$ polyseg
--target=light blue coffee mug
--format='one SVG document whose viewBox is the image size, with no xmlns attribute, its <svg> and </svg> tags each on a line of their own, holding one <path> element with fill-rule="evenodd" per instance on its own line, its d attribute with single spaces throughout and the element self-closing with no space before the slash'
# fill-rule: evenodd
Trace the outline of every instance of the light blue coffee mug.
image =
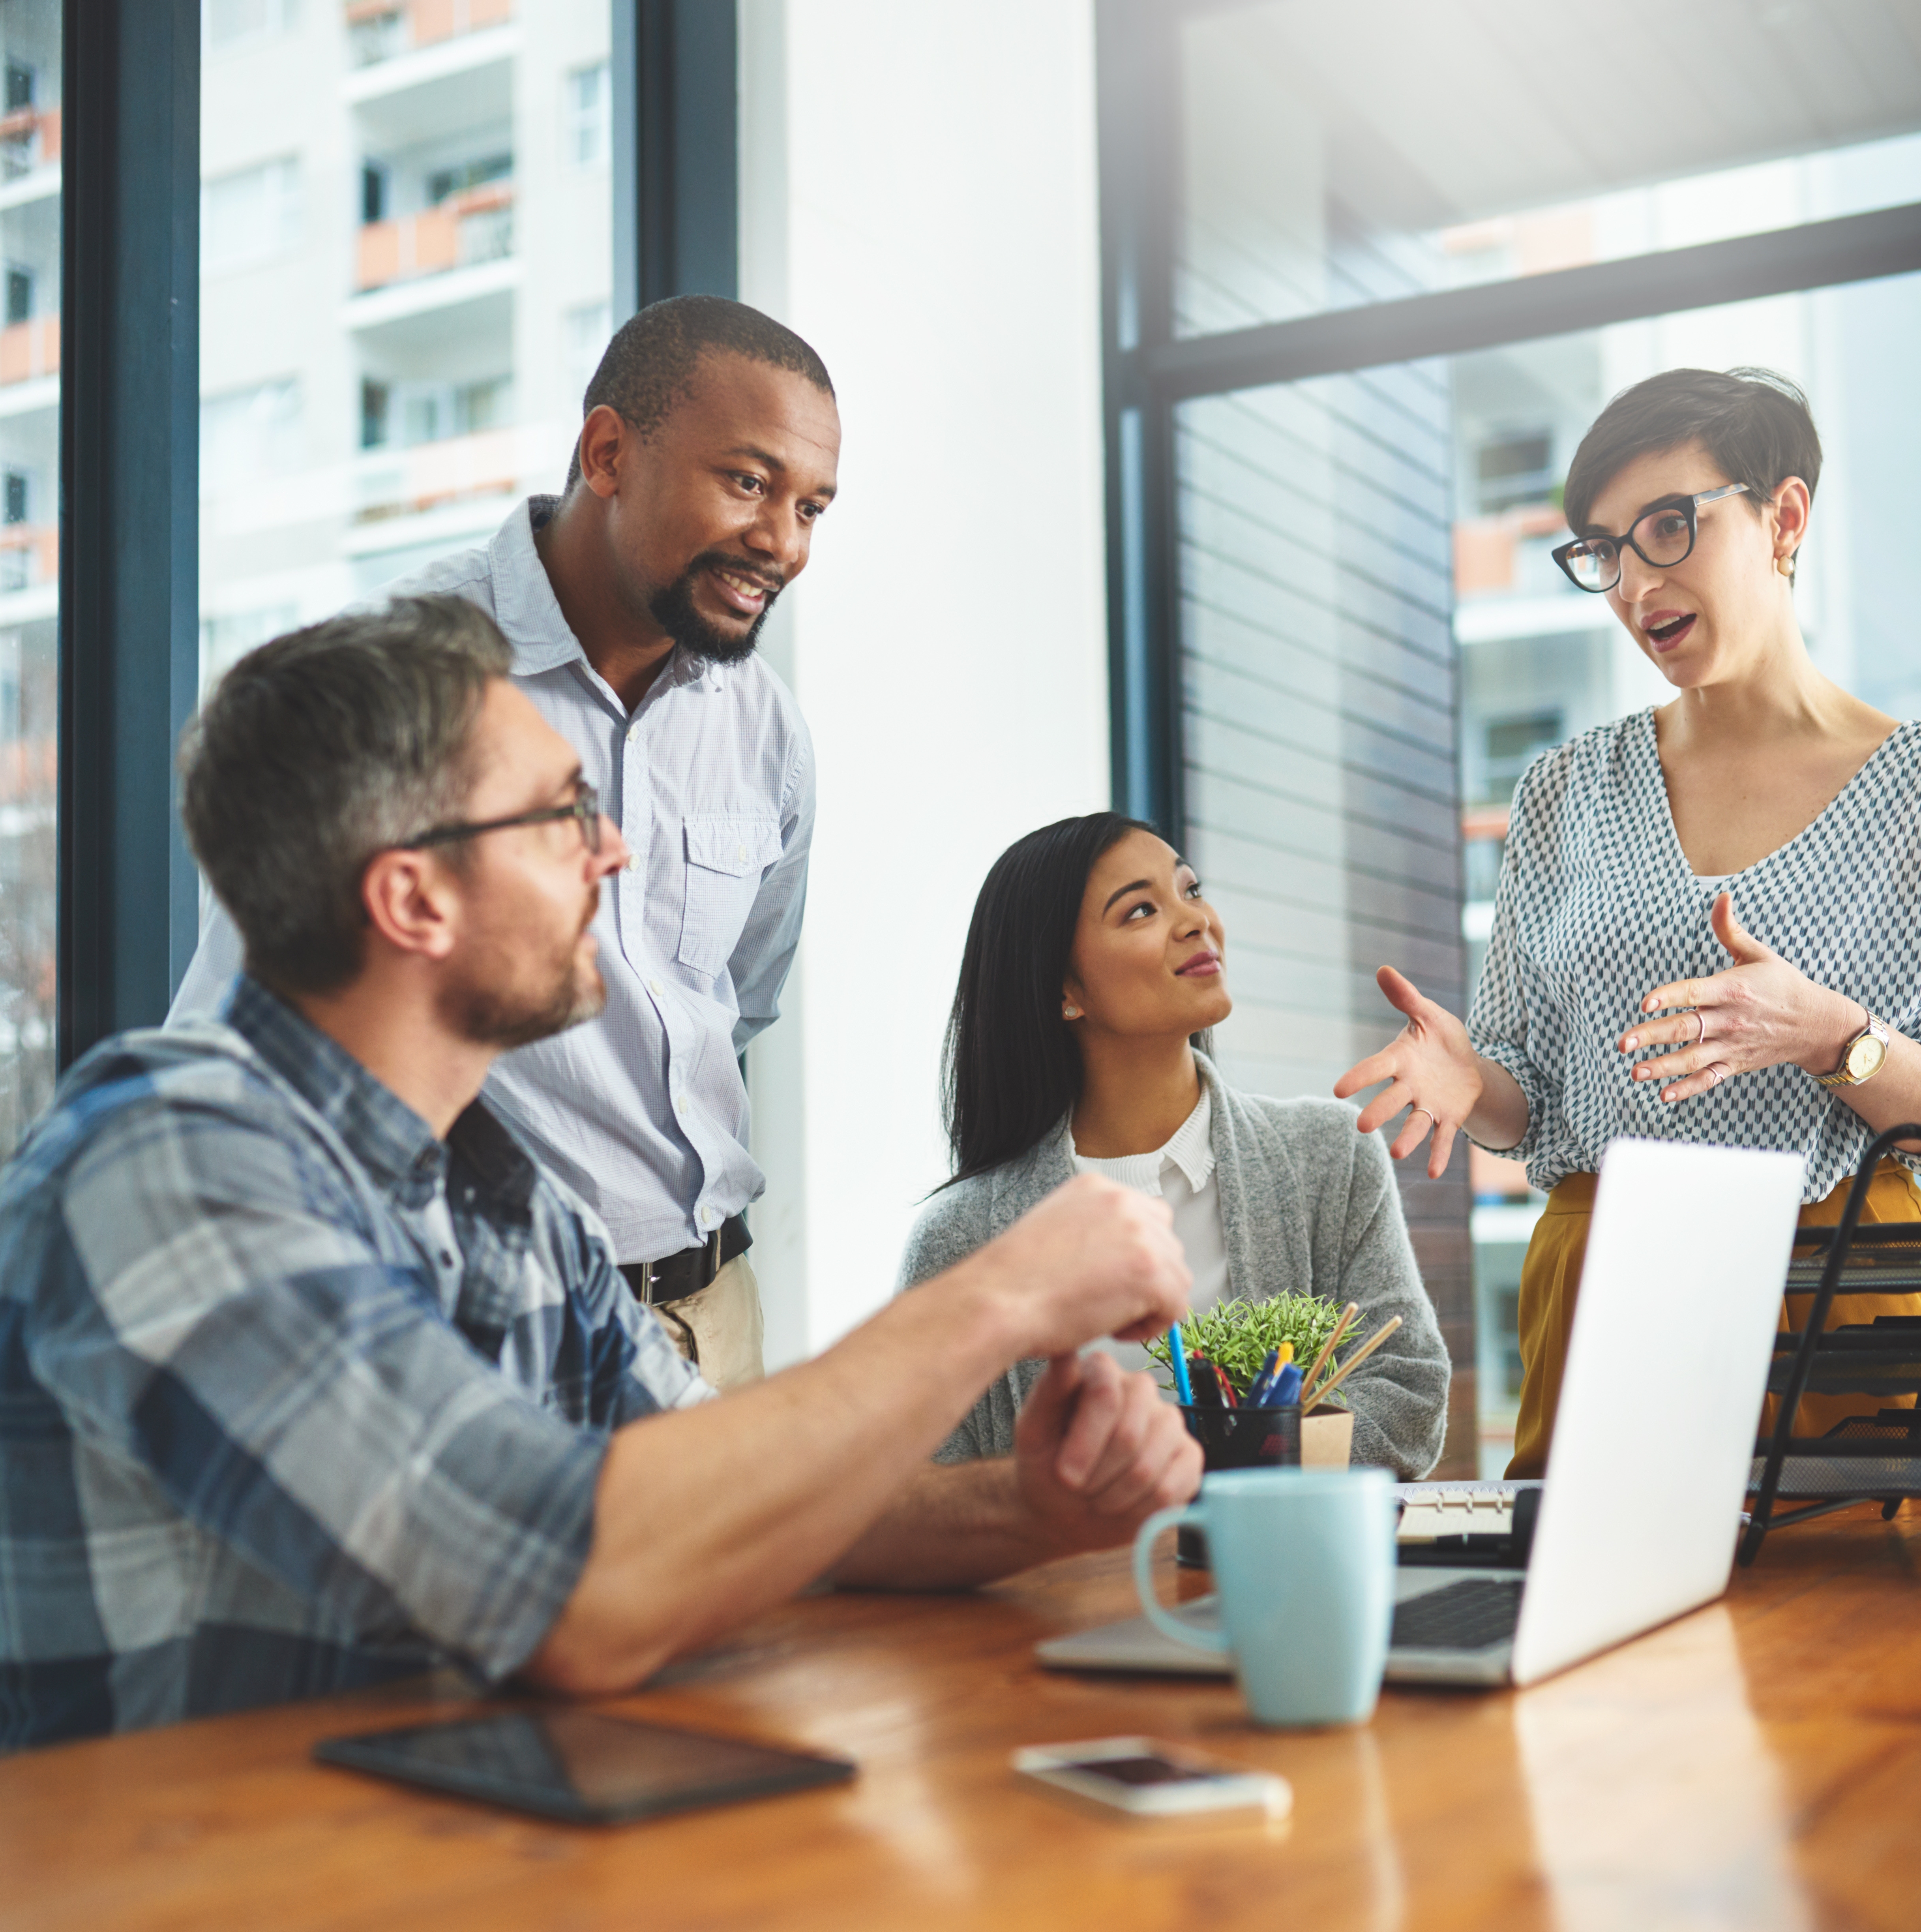
<svg viewBox="0 0 1921 1932">
<path fill-rule="evenodd" d="M 1160 1511 L 1140 1526 L 1133 1550 L 1135 1582 L 1146 1615 L 1169 1638 L 1197 1648 L 1231 1653 L 1248 1710 L 1259 1724 L 1280 1726 L 1364 1722 L 1375 1707 L 1389 1646 L 1395 1595 L 1395 1514 L 1389 1476 L 1383 1469 L 1251 1468 L 1207 1474 L 1196 1503 Z M 1217 1632 L 1171 1616 L 1156 1600 L 1151 1566 L 1155 1539 L 1167 1528 L 1190 1522 L 1204 1528 L 1219 1601 L 1221 1627 Z"/>
</svg>

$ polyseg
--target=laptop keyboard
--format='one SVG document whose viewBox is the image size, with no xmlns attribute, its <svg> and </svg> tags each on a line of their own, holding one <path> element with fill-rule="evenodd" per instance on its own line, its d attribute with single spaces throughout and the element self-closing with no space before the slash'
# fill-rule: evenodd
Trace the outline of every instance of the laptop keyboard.
<svg viewBox="0 0 1921 1932">
<path fill-rule="evenodd" d="M 1518 1618 L 1521 1580 L 1467 1579 L 1398 1604 L 1394 1612 L 1391 1643 L 1395 1649 L 1476 1651 L 1512 1637 Z"/>
</svg>

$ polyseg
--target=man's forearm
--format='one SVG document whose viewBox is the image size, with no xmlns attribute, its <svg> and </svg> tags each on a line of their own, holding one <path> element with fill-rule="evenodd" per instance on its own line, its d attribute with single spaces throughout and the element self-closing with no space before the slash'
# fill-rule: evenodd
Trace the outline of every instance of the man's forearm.
<svg viewBox="0 0 1921 1932">
<path fill-rule="evenodd" d="M 577 1692 L 619 1688 L 793 1592 L 827 1570 L 920 1469 L 966 1408 L 975 1378 L 963 1361 L 969 1352 L 981 1354 L 977 1378 L 984 1384 L 1005 1352 L 991 1341 L 990 1293 L 956 1282 L 952 1293 L 897 1301 L 826 1356 L 712 1403 L 628 1425 L 611 1443 L 597 1492 L 594 1545 L 574 1597 L 530 1667 L 535 1679 Z"/>
<path fill-rule="evenodd" d="M 1192 1489 L 1180 1456 L 1191 1440 L 1161 1422 L 1146 1380 L 1081 1370 L 1075 1349 L 1093 1334 L 1137 1337 L 1179 1317 L 1190 1280 L 1165 1206 L 1089 1175 L 1068 1183 L 932 1287 L 894 1302 L 823 1356 L 715 1402 L 630 1424 L 610 1444 L 597 1489 L 593 1542 L 573 1594 L 529 1667 L 535 1681 L 579 1694 L 619 1690 L 835 1568 L 858 1544 L 865 1553 L 848 1575 L 877 1576 L 877 1551 L 893 1549 L 890 1580 L 974 1581 L 1056 1551 L 1110 1540 L 1106 1519 Z M 1013 1496 L 996 1474 L 928 1472 L 928 1460 L 996 1372 L 1034 1353 L 1055 1358 L 1023 1414 L 1032 1455 L 1023 1455 Z M 896 1527 L 873 1546 L 866 1540 L 883 1516 Z"/>
<path fill-rule="evenodd" d="M 1021 1498 L 1015 1463 L 1008 1458 L 949 1466 L 926 1465 L 832 1568 L 830 1580 L 846 1586 L 913 1590 L 963 1588 L 1004 1576 L 1062 1552 L 1058 1540 L 1037 1521 Z M 1116 1538 L 1128 1526 L 1116 1525 Z"/>
</svg>

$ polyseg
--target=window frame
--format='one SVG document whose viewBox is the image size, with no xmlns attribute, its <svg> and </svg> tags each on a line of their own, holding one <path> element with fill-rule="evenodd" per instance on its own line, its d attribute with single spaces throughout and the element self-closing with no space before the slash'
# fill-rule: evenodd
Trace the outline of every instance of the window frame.
<svg viewBox="0 0 1921 1932">
<path fill-rule="evenodd" d="M 1258 0 L 1097 0 L 1095 27 L 1109 598 L 1110 729 L 1115 808 L 1162 824 L 1178 844 L 1184 835 L 1173 411 L 1179 403 L 1239 390 L 1488 349 L 1620 322 L 1921 271 L 1921 202 L 1490 284 L 1335 309 L 1292 320 L 1176 339 L 1173 328 L 1179 148 L 1179 30 L 1192 15 L 1238 10 Z"/>
<path fill-rule="evenodd" d="M 107 1034 L 161 1019 L 197 937 L 197 880 L 178 829 L 173 749 L 193 706 L 198 670 L 199 126 L 202 39 L 199 0 L 64 0 L 59 514 L 57 1063 L 61 1070 Z"/>
</svg>

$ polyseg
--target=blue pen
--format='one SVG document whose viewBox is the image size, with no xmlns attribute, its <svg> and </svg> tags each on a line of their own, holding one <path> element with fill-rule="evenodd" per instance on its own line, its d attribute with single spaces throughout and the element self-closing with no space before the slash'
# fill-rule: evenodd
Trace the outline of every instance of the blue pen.
<svg viewBox="0 0 1921 1932">
<path fill-rule="evenodd" d="M 1184 1340 L 1179 1324 L 1170 1324 L 1168 1337 L 1176 1392 L 1182 1406 L 1191 1406 L 1194 1400 L 1185 1358 Z"/>
<path fill-rule="evenodd" d="M 1246 1406 L 1252 1407 L 1266 1406 L 1279 1366 L 1280 1352 L 1278 1347 L 1269 1351 L 1262 1366 L 1251 1384 L 1246 1398 Z"/>
<path fill-rule="evenodd" d="M 1298 1406 L 1302 1390 L 1302 1376 L 1298 1366 L 1290 1362 L 1281 1368 L 1266 1396 L 1264 1406 L 1278 1407 Z"/>
</svg>

